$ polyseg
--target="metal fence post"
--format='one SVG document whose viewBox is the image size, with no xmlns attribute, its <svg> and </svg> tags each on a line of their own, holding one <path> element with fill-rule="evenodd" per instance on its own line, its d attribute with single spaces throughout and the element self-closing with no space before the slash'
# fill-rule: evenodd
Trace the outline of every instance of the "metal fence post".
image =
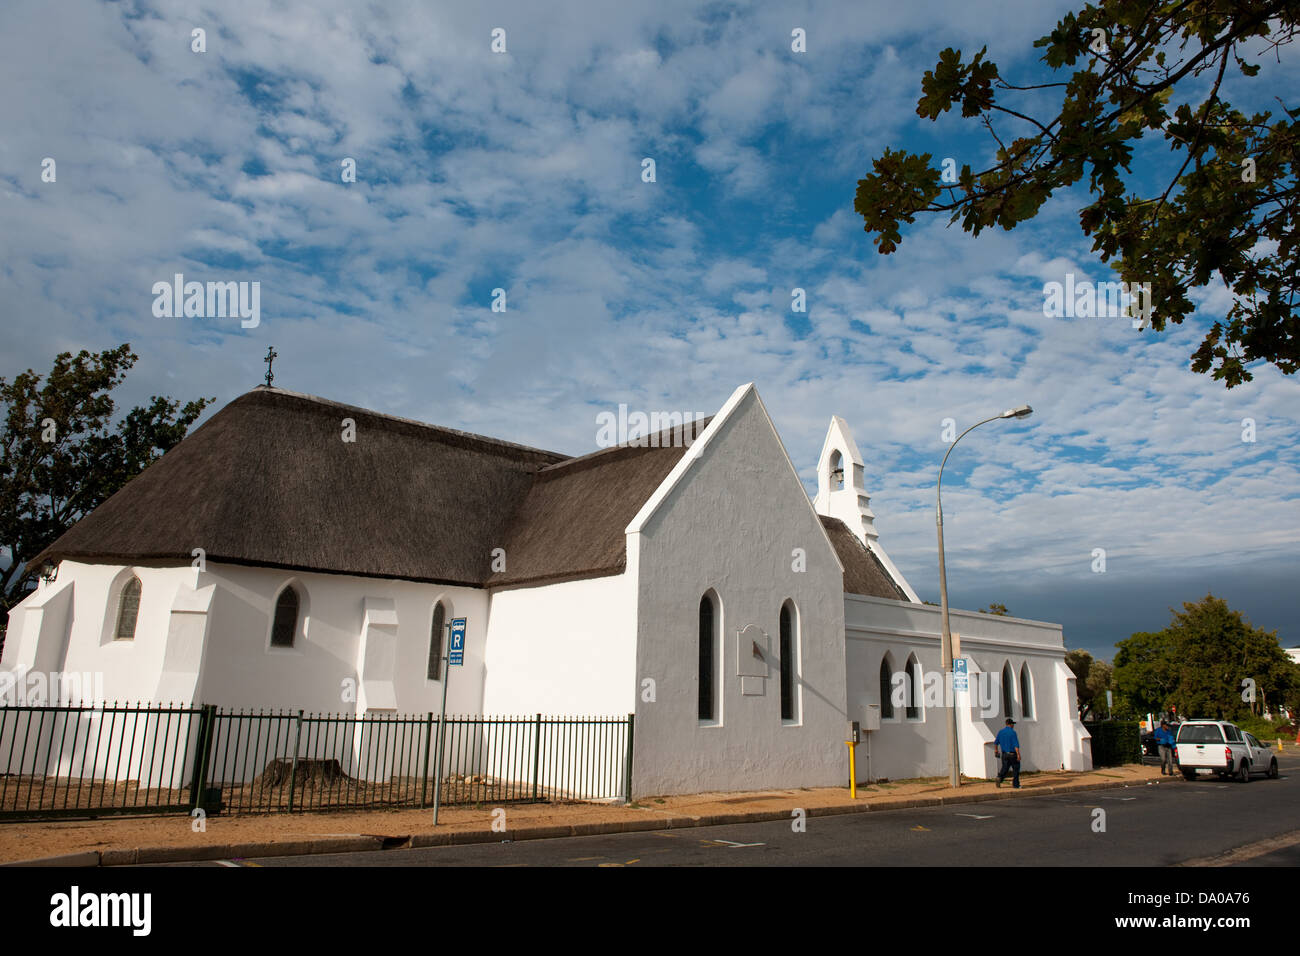
<svg viewBox="0 0 1300 956">
<path fill-rule="evenodd" d="M 540 741 L 542 722 L 542 714 L 538 713 L 535 720 L 534 737 L 533 785 L 532 792 L 532 798 L 534 802 L 538 800 L 539 786 L 540 746 Z"/>
<path fill-rule="evenodd" d="M 428 711 L 426 723 L 425 743 L 421 773 L 421 791 L 420 808 L 425 808 L 427 800 L 428 778 L 428 766 L 432 741 L 433 713 Z"/>
<path fill-rule="evenodd" d="M 634 713 L 629 713 L 627 720 L 627 737 L 624 782 L 624 803 L 631 804 L 633 755 L 634 725 Z"/>
<path fill-rule="evenodd" d="M 190 813 L 201 807 L 203 795 L 207 785 L 207 770 L 215 734 L 216 705 L 200 705 L 199 716 L 199 724 L 191 783 Z"/>
<path fill-rule="evenodd" d="M 288 808 L 289 813 L 293 811 L 296 784 L 296 772 L 298 760 L 298 754 L 302 725 L 303 710 L 299 709 L 295 717 L 296 727 L 295 739 L 291 771 L 290 787 Z"/>
</svg>

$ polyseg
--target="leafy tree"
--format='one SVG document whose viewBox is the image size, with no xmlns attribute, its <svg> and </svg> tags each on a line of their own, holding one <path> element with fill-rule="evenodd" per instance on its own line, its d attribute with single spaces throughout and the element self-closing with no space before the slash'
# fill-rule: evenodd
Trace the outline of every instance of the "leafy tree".
<svg viewBox="0 0 1300 956">
<path fill-rule="evenodd" d="M 1269 701 L 1279 704 L 1294 697 L 1300 685 L 1300 668 L 1288 659 L 1277 640 L 1276 633 L 1252 627 L 1240 612 L 1231 610 L 1224 600 L 1208 595 L 1198 603 L 1184 603 L 1182 612 L 1171 611 L 1171 624 L 1159 633 L 1138 633 L 1117 644 L 1114 672 L 1117 689 L 1138 712 L 1176 710 L 1180 715 L 1233 720 L 1261 712 Z"/>
<path fill-rule="evenodd" d="M 1035 216 L 1053 193 L 1084 181 L 1091 201 L 1079 210 L 1079 223 L 1098 254 L 1128 283 L 1150 283 L 1153 329 L 1182 323 L 1194 308 L 1186 292 L 1221 279 L 1232 295 L 1232 305 L 1212 325 L 1192 357 L 1192 368 L 1232 387 L 1252 379 L 1247 364 L 1266 360 L 1288 375 L 1300 368 L 1300 318 L 1296 312 L 1300 258 L 1297 183 L 1299 109 L 1242 113 L 1223 97 L 1228 71 L 1255 78 L 1277 48 L 1294 40 L 1300 21 L 1300 0 L 1100 0 L 1062 18 L 1050 34 L 1036 41 L 1046 70 L 1019 86 L 1006 81 L 983 49 L 968 58 L 952 48 L 943 51 L 934 69 L 925 73 L 916 113 L 933 121 L 958 106 L 964 119 L 978 119 L 996 145 L 995 162 L 975 173 L 968 164 L 946 178 L 929 155 L 886 149 L 858 185 L 854 206 L 880 253 L 889 254 L 901 243 L 900 223 L 912 224 L 920 213 L 945 213 L 974 236 L 994 224 L 1008 230 Z M 1170 175 L 1140 195 L 1133 164 L 1136 147 L 1151 160 L 1160 140 L 1168 144 Z M 1290 67 L 1276 63 L 1254 86 L 1270 94 Z M 1026 112 L 1048 95 L 1061 97 L 1058 112 L 1037 118 Z M 1015 126 L 1015 139 L 999 131 L 994 120 Z"/>
<path fill-rule="evenodd" d="M 1114 677 L 1115 689 L 1126 705 L 1126 712 L 1140 714 L 1161 712 L 1167 709 L 1167 704 L 1179 682 L 1178 669 L 1178 651 L 1174 644 L 1172 636 L 1163 631 L 1154 633 L 1140 632 L 1118 643 L 1114 661 Z"/>
<path fill-rule="evenodd" d="M 0 405 L 4 416 L 0 428 L 0 544 L 8 565 L 0 571 L 0 609 L 7 624 L 9 609 L 24 598 L 34 583 L 38 569 L 29 566 L 32 558 L 151 463 L 185 437 L 189 427 L 214 399 L 195 399 L 181 406 L 179 402 L 154 395 L 148 405 L 132 408 L 113 426 L 115 407 L 111 394 L 138 358 L 125 344 L 99 353 L 60 353 L 45 379 L 30 369 L 7 381 L 0 376 Z"/>
<path fill-rule="evenodd" d="M 982 609 L 978 612 L 998 616 L 1007 616 L 1009 612 L 1007 608 L 1004 604 L 991 603 L 986 609 Z"/>
<path fill-rule="evenodd" d="M 1090 694 L 1090 706 L 1101 707 L 1106 703 L 1106 692 L 1113 689 L 1113 668 L 1111 664 L 1100 660 L 1093 660 L 1089 668 L 1086 684 Z M 1114 716 L 1108 707 L 1106 717 Z"/>
<path fill-rule="evenodd" d="M 1080 720 L 1087 720 L 1105 704 L 1105 692 L 1109 689 L 1113 689 L 1111 665 L 1104 661 L 1094 659 L 1089 652 L 1079 649 L 1066 651 L 1065 661 L 1076 677 L 1076 692 Z"/>
</svg>

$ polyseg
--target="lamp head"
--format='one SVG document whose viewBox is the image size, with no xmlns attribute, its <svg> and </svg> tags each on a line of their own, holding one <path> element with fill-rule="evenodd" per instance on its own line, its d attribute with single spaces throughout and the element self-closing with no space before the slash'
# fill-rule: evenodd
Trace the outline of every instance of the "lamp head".
<svg viewBox="0 0 1300 956">
<path fill-rule="evenodd" d="M 1032 408 L 1028 405 L 1024 405 L 1011 409 L 1009 409 L 1002 413 L 1001 418 L 1017 418 L 1022 419 L 1027 417 L 1032 414 Z"/>
</svg>

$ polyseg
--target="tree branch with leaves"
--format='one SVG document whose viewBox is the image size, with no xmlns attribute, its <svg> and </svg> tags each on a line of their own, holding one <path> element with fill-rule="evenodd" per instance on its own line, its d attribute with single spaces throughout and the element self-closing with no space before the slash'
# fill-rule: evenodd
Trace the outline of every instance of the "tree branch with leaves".
<svg viewBox="0 0 1300 956">
<path fill-rule="evenodd" d="M 30 561 L 73 525 L 185 437 L 190 426 L 214 399 L 197 399 L 184 403 L 155 395 L 147 405 L 135 407 L 114 423 L 116 407 L 111 395 L 138 358 L 125 344 L 99 353 L 60 353 L 44 378 L 29 368 L 9 381 L 0 377 L 0 533 L 0 545 L 6 565 L 0 569 L 0 613 L 6 623 L 10 608 L 25 597 L 38 572 Z"/>
<path fill-rule="evenodd" d="M 980 123 L 996 145 L 994 163 L 977 172 L 967 164 L 947 182 L 929 155 L 886 149 L 857 187 L 855 207 L 880 254 L 892 254 L 902 241 L 901 227 L 923 214 L 946 213 L 973 236 L 995 225 L 1007 230 L 1034 217 L 1056 192 L 1084 182 L 1092 201 L 1078 210 L 1082 231 L 1093 239 L 1093 250 L 1131 285 L 1151 284 L 1153 330 L 1181 323 L 1196 310 L 1187 292 L 1222 281 L 1233 302 L 1213 323 L 1191 358 L 1191 368 L 1233 387 L 1253 379 L 1248 365 L 1263 361 L 1290 375 L 1300 369 L 1300 317 L 1297 313 L 1300 243 L 1297 219 L 1297 169 L 1300 158 L 1300 111 L 1277 96 L 1281 116 L 1265 111 L 1245 114 L 1224 100 L 1223 86 L 1230 69 L 1249 79 L 1261 76 L 1261 62 L 1294 39 L 1300 26 L 1300 0 L 1185 0 L 1178 2 L 1105 0 L 1063 17 L 1052 32 L 1036 41 L 1051 81 L 1012 85 L 982 49 L 968 59 L 950 47 L 924 76 L 916 113 L 932 121 L 955 108 Z M 1145 138 L 1162 136 L 1178 170 L 1146 197 L 1134 192 L 1133 153 Z M 1058 113 L 1040 118 L 1006 104 L 1011 97 L 1041 98 L 1043 90 L 1061 91 Z M 1024 134 L 1013 138 L 998 131 L 998 122 L 1016 123 Z M 1200 102 L 1176 102 L 1208 82 Z"/>
</svg>

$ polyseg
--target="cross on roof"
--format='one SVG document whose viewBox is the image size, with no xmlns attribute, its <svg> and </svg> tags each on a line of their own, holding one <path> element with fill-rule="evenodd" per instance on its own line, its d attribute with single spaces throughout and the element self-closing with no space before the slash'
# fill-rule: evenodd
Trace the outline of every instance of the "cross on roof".
<svg viewBox="0 0 1300 956">
<path fill-rule="evenodd" d="M 274 352 L 273 346 L 268 346 L 268 352 L 263 361 L 268 365 L 265 382 L 266 386 L 270 387 L 273 380 L 272 363 L 274 358 L 278 357 L 278 353 Z"/>
</svg>

